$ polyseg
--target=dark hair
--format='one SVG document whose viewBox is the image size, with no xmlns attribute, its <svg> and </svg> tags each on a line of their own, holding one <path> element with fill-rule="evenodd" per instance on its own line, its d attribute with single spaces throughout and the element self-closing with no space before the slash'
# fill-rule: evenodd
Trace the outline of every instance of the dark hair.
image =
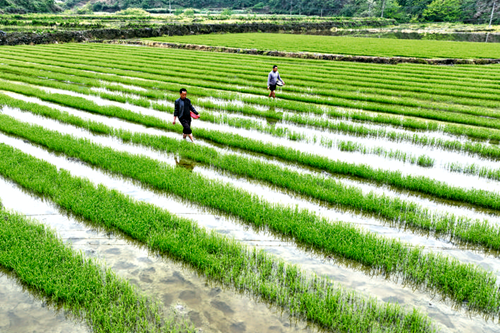
<svg viewBox="0 0 500 333">
<path fill-rule="evenodd" d="M 274 64 L 273 69 L 278 67 L 279 66 L 275 65 Z"/>
<path fill-rule="evenodd" d="M 181 88 L 180 91 L 181 95 L 183 93 L 181 92 L 186 92 L 187 94 L 187 90 L 185 88 Z"/>
</svg>

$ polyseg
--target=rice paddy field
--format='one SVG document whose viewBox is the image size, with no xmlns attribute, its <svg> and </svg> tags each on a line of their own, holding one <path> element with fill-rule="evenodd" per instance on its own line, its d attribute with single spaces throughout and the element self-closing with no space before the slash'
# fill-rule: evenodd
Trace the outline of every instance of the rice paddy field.
<svg viewBox="0 0 500 333">
<path fill-rule="evenodd" d="M 499 66 L 471 66 L 387 65 L 322 61 L 106 44 L 63 44 L 0 47 L 0 331 L 20 332 L 498 332 L 500 308 L 500 110 Z M 182 140 L 182 126 L 173 123 L 173 106 L 182 86 L 202 117 L 192 122 L 195 144 Z M 274 101 L 267 98 L 267 75 L 275 63 L 285 83 Z"/>
<path fill-rule="evenodd" d="M 324 53 L 366 56 L 397 57 L 438 58 L 457 58 L 461 59 L 494 58 L 499 58 L 500 45 L 493 43 L 469 43 L 433 40 L 413 40 L 359 37 L 303 35 L 267 33 L 246 33 L 242 34 L 221 34 L 153 37 L 148 40 L 189 44 L 198 44 L 212 46 L 224 46 L 229 47 L 279 51 Z"/>
</svg>

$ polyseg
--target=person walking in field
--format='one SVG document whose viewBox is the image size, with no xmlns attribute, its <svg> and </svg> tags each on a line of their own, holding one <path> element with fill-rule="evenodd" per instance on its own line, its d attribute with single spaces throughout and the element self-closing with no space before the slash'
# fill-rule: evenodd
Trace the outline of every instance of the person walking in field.
<svg viewBox="0 0 500 333">
<path fill-rule="evenodd" d="M 174 112 L 174 119 L 173 124 L 175 125 L 177 116 L 179 119 L 179 121 L 183 127 L 183 139 L 185 139 L 188 135 L 192 143 L 194 141 L 191 128 L 190 129 L 191 123 L 191 113 L 192 111 L 195 115 L 199 114 L 192 105 L 190 99 L 186 98 L 187 94 L 187 90 L 183 87 L 180 91 L 180 97 L 175 102 L 174 107 L 175 105 Z"/>
<path fill-rule="evenodd" d="M 283 85 L 285 85 L 284 81 L 281 78 L 278 72 L 278 66 L 274 65 L 272 70 L 269 74 L 268 77 L 267 88 L 269 91 L 270 89 L 269 98 L 275 98 L 275 93 L 276 87 L 280 81 Z"/>
</svg>

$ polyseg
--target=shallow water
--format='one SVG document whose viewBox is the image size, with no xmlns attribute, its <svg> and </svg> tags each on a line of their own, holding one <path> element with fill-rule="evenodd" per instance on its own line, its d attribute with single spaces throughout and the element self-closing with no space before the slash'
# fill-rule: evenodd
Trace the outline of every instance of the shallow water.
<svg viewBox="0 0 500 333">
<path fill-rule="evenodd" d="M 34 216 L 38 220 L 56 230 L 65 243 L 69 243 L 74 250 L 81 250 L 88 256 L 96 259 L 110 267 L 119 275 L 138 287 L 141 291 L 162 301 L 168 311 L 166 313 L 173 311 L 180 314 L 192 322 L 204 332 L 319 332 L 303 322 L 292 319 L 286 314 L 261 302 L 256 302 L 249 296 L 235 292 L 223 286 L 200 277 L 192 270 L 179 263 L 150 252 L 142 246 L 115 231 L 106 230 L 75 218 L 68 216 L 52 205 L 26 193 L 0 177 L 0 196 L 5 206 L 23 214 Z M 51 331 L 49 327 L 43 320 L 50 324 L 50 317 L 33 324 L 37 332 Z M 7 307 L 22 307 L 23 303 L 13 298 L 3 304 Z M 5 315 L 2 307 L 0 308 L 0 318 Z M 79 330 L 60 332 L 75 332 Z M 189 210 L 186 215 L 191 216 Z"/>
<path fill-rule="evenodd" d="M 311 252 L 286 241 L 283 241 L 264 231 L 257 232 L 233 218 L 228 218 L 178 201 L 135 185 L 130 181 L 125 181 L 119 177 L 111 177 L 76 162 L 72 162 L 15 139 L 3 140 L 39 157 L 43 156 L 52 163 L 70 170 L 73 175 L 83 174 L 97 183 L 102 183 L 111 188 L 115 188 L 139 200 L 149 202 L 164 208 L 174 208 L 174 213 L 194 219 L 201 225 L 210 228 L 251 245 L 257 246 L 290 262 L 300 264 L 302 268 L 332 278 L 342 285 L 373 296 L 385 301 L 393 301 L 419 307 L 444 326 L 446 332 L 461 332 L 478 326 L 486 332 L 495 332 L 495 323 L 483 321 L 481 317 L 454 310 L 450 301 L 441 301 L 424 290 L 414 290 L 402 286 L 400 281 L 385 278 L 377 275 L 371 276 L 369 272 L 358 264 L 340 259 L 329 259 L 324 254 Z M 150 290 L 166 303 L 178 305 L 173 298 L 155 293 L 163 289 L 159 286 L 144 287 L 143 283 L 166 283 L 173 280 L 174 286 L 186 284 L 173 273 L 171 277 L 156 279 L 159 269 L 151 270 L 149 266 L 135 264 L 128 256 L 127 251 L 113 249 L 109 247 L 117 247 L 115 243 L 100 234 L 91 231 L 90 234 L 97 238 L 91 241 L 86 240 L 87 236 L 80 233 L 69 237 L 75 245 L 84 244 L 83 250 L 98 251 L 98 258 L 102 259 L 106 252 L 115 256 L 115 260 L 125 266 L 111 263 L 108 255 L 104 259 L 114 268 L 118 265 L 118 273 L 123 274 L 120 268 L 131 274 L 130 279 L 140 285 L 142 290 Z M 20 199 L 2 188 L 1 197 L 6 207 L 23 211 L 22 207 L 37 207 L 24 198 Z M 178 292 L 179 304 L 188 309 L 188 314 L 192 311 L 205 314 L 206 309 L 200 310 L 186 300 L 191 299 L 193 284 L 187 283 L 186 289 Z M 156 261 L 150 256 L 146 260 L 145 255 L 136 260 L 149 263 Z M 214 307 L 212 299 L 199 306 Z M 210 297 L 210 292 L 216 287 L 212 286 L 205 291 Z M 47 214 L 48 212 L 44 210 L 30 214 Z M 217 315 L 227 318 L 227 314 L 223 311 Z M 253 307 L 246 305 L 241 307 L 245 311 Z M 227 313 L 239 313 L 233 309 Z M 102 245 L 102 250 L 95 249 Z M 131 261 L 134 266 L 128 266 Z M 258 332 L 262 331 L 260 325 Z M 9 203 L 11 198 L 14 203 Z M 148 270 L 144 273 L 141 269 Z M 248 325 L 244 322 L 249 332 Z"/>
<path fill-rule="evenodd" d="M 59 333 L 90 332 L 89 328 L 79 320 L 70 317 L 71 315 L 63 312 L 46 303 L 43 297 L 39 296 L 37 292 L 23 286 L 12 273 L 0 269 L 0 332 L 23 333 L 50 332 Z"/>
<path fill-rule="evenodd" d="M 492 168 L 496 168 L 498 163 L 482 158 L 478 158 L 464 153 L 448 151 L 434 147 L 421 147 L 406 143 L 397 143 L 379 138 L 365 138 L 335 133 L 328 133 L 312 128 L 297 127 L 290 125 L 286 127 L 307 133 L 310 138 L 317 137 L 317 143 L 309 143 L 302 141 L 293 141 L 283 138 L 279 138 L 253 130 L 239 129 L 223 125 L 215 124 L 202 121 L 198 121 L 192 126 L 212 130 L 218 130 L 233 133 L 264 142 L 277 144 L 307 152 L 314 150 L 315 154 L 342 161 L 359 164 L 367 164 L 374 168 L 380 168 L 395 171 L 401 171 L 403 175 L 421 175 L 442 181 L 451 185 L 467 188 L 481 189 L 489 191 L 500 192 L 498 182 L 471 175 L 452 173 L 442 168 L 448 163 L 453 163 L 459 161 L 464 164 L 475 164 Z M 397 149 L 419 156 L 423 153 L 437 159 L 436 167 L 429 169 L 395 160 L 389 162 L 386 158 L 373 155 L 368 155 L 355 152 L 345 152 L 335 148 L 321 147 L 318 135 L 327 136 L 336 140 L 342 139 L 369 145 Z M 57 93 L 63 93 L 88 99 L 99 105 L 111 105 L 121 107 L 141 114 L 153 116 L 166 121 L 171 121 L 173 116 L 167 113 L 123 103 L 108 101 L 95 96 L 91 96 L 49 88 L 43 88 L 47 91 Z"/>
<path fill-rule="evenodd" d="M 76 161 L 69 161 L 19 140 L 0 136 L 11 144 L 69 170 L 74 174 L 88 177 L 94 181 L 126 193 L 136 199 L 149 202 L 195 220 L 198 224 L 235 238 L 247 244 L 261 248 L 299 265 L 308 271 L 331 277 L 343 285 L 386 301 L 394 301 L 420 308 L 441 324 L 443 332 L 498 332 L 498 323 L 483 320 L 481 315 L 475 315 L 454 309 L 453 303 L 441 300 L 425 290 L 414 290 L 395 277 L 389 279 L 376 275 L 355 263 L 335 258 L 328 258 L 325 254 L 312 251 L 264 230 L 256 230 L 235 218 L 193 205 L 181 200 L 150 189 L 137 183 L 93 169 Z M 267 326 L 268 331 L 302 331 L 306 325 L 299 323 L 290 325 L 286 314 L 282 315 L 280 310 L 250 299 L 245 303 L 239 298 L 248 297 L 233 293 L 235 297 L 226 296 L 232 292 L 216 285 L 205 285 L 206 281 L 193 282 L 197 274 L 179 264 L 165 262 L 119 234 L 86 225 L 86 232 L 73 230 L 74 234 L 64 238 L 67 242 L 71 241 L 74 247 L 80 247 L 88 254 L 106 261 L 117 271 L 149 294 L 158 296 L 168 306 L 177 307 L 205 331 L 229 332 L 234 331 L 263 332 Z M 302 207 L 311 209 L 326 217 L 349 221 L 388 237 L 396 237 L 432 250 L 457 257 L 462 261 L 477 264 L 494 271 L 498 276 L 499 266 L 497 253 L 486 253 L 466 249 L 443 240 L 436 240 L 412 231 L 391 228 L 375 218 L 344 210 L 265 186 L 257 182 L 226 175 L 185 160 L 179 160 L 179 165 L 213 178 L 235 184 L 271 201 L 289 204 L 298 204 Z M 458 207 L 411 194 L 402 194 L 391 189 L 342 177 L 334 177 L 346 183 L 354 184 L 366 191 L 372 190 L 390 195 L 408 198 L 432 209 L 451 211 L 473 217 L 486 217 L 487 213 L 480 210 Z M 50 128 L 82 137 L 90 137 L 95 141 L 117 149 L 143 154 L 172 165 L 176 164 L 175 158 L 141 147 L 123 145 L 117 140 L 104 137 L 90 136 L 88 132 L 54 122 Z M 180 138 L 178 134 L 169 133 L 117 120 L 66 109 L 110 125 L 134 131 Z M 116 103 L 121 107 L 145 114 L 151 114 L 171 122 L 172 115 L 120 103 Z M 275 138 L 253 131 L 233 130 L 238 134 L 250 135 L 260 140 L 276 142 Z M 288 146 L 306 151 L 317 150 L 317 146 L 284 140 Z M 394 164 L 393 161 L 372 159 L 360 154 L 352 160 Z M 16 197 L 0 186 L 0 196 Z M 17 197 L 17 202 L 36 206 L 24 197 Z M 302 172 L 320 174 L 317 170 L 295 167 Z M 63 228 L 68 222 L 54 221 L 50 222 Z M 26 114 L 18 112 L 18 119 L 27 120 Z M 221 131 L 234 131 L 226 126 L 218 126 Z M 329 156 L 340 156 L 339 152 L 325 152 Z M 195 127 L 209 126 L 197 121 Z M 75 221 L 80 229 L 86 224 Z M 39 123 L 39 118 L 33 117 L 30 121 Z M 396 168 L 408 168 L 404 163 Z M 297 130 L 310 131 L 299 126 Z M 492 220 L 499 222 L 498 217 L 493 216 Z M 217 149 L 226 153 L 232 150 Z M 255 318 L 264 318 L 256 323 Z M 199 140 L 197 144 L 207 144 Z M 184 274 L 179 278 L 178 271 Z M 262 311 L 256 308 L 263 305 Z M 98 98 L 93 101 L 104 102 Z M 254 312 L 247 313 L 247 308 Z"/>
<path fill-rule="evenodd" d="M 91 134 L 86 130 L 69 125 L 61 124 L 56 121 L 13 109 L 4 107 L 2 112 L 19 120 L 40 125 L 46 128 L 81 138 L 86 138 L 106 146 L 122 151 L 126 151 L 130 153 L 145 155 L 155 159 L 169 164 L 174 166 L 174 161 L 173 157 L 146 147 L 127 144 L 123 144 L 120 140 L 114 138 L 103 136 L 96 136 Z M 440 203 L 439 200 L 422 198 L 416 195 L 403 194 L 386 188 L 359 181 L 354 181 L 341 177 L 332 177 L 335 179 L 347 185 L 358 187 L 365 193 L 372 191 L 376 193 L 387 195 L 394 198 L 398 197 L 417 202 L 422 206 L 437 211 L 443 211 L 478 219 L 487 219 L 494 223 L 500 223 L 500 216 L 491 215 L 482 210 L 473 209 L 466 207 Z M 273 161 L 262 157 L 258 158 L 247 154 L 237 154 L 252 159 L 257 159 L 266 163 L 271 163 L 279 166 L 288 168 L 301 173 L 311 173 L 321 177 L 330 176 L 304 169 Z M 152 133 L 150 129 L 145 129 L 138 125 L 131 124 L 134 129 L 141 133 L 164 135 L 164 132 L 158 131 Z M 121 128 L 132 129 L 126 123 L 119 123 L 116 127 Z M 93 120 L 99 121 L 108 118 L 101 116 L 92 115 Z M 229 151 L 216 148 L 211 146 L 219 152 L 228 155 Z M 72 110 L 71 114 L 80 115 L 79 112 Z M 179 134 L 174 137 L 179 139 Z M 198 144 L 203 143 L 198 140 Z"/>
<path fill-rule="evenodd" d="M 213 218 L 208 222 L 203 223 L 201 218 L 194 218 L 198 215 L 206 216 L 207 211 L 199 208 L 198 212 L 189 214 L 201 225 L 213 228 L 221 232 L 235 237 L 250 244 L 265 248 L 269 252 L 274 253 L 292 262 L 298 263 L 306 269 L 329 276 L 346 286 L 350 286 L 367 292 L 385 300 L 395 300 L 425 308 L 432 316 L 449 327 L 451 331 L 461 332 L 470 330 L 474 327 L 479 327 L 488 332 L 494 332 L 495 324 L 485 323 L 479 317 L 465 318 L 467 315 L 460 311 L 456 313 L 447 302 L 433 301 L 426 290 L 415 294 L 398 283 L 388 282 L 381 277 L 371 277 L 358 265 L 340 260 L 332 261 L 326 258 L 324 254 L 315 254 L 286 241 L 282 241 L 271 234 L 250 230 L 243 224 L 231 218 L 220 217 L 215 213 L 209 213 Z M 427 249 L 434 249 L 453 254 L 465 262 L 477 263 L 488 269 L 498 271 L 495 257 L 472 251 L 464 251 L 442 241 L 427 241 L 424 237 L 418 240 L 425 243 Z M 163 207 L 177 207 L 179 203 L 177 199 L 165 206 L 165 198 L 162 194 L 156 199 L 152 201 L 150 192 L 145 193 L 144 189 L 131 187 L 120 178 L 111 178 L 107 182 L 117 189 L 133 196 L 137 199 L 152 202 Z M 410 242 L 413 237 L 398 230 L 392 230 L 383 226 L 379 229 L 380 223 L 375 221 L 373 230 L 378 230 L 389 237 L 410 237 Z M 83 175 L 99 181 L 109 176 L 99 176 L 100 172 L 90 174 L 90 168 L 86 168 Z M 65 161 L 63 157 L 62 161 L 69 164 L 63 167 L 70 169 L 72 173 L 83 167 L 78 163 Z M 115 140 L 104 138 L 102 142 L 121 150 L 125 147 Z M 270 200 L 274 197 L 275 193 L 265 188 L 260 189 L 256 187 L 259 194 L 267 196 Z M 211 173 L 216 177 L 222 177 L 217 173 L 195 165 L 193 171 Z M 372 223 L 369 218 L 363 217 L 354 217 L 369 228 Z M 162 155 L 141 147 L 140 152 L 153 157 Z M 23 151 L 31 149 L 30 145 L 20 143 L 15 140 Z M 320 205 L 316 205 L 299 199 L 298 200 L 319 209 L 325 209 Z M 171 157 L 165 155 L 160 159 L 174 164 Z M 79 132 L 85 136 L 89 135 L 84 131 L 78 131 L 71 129 L 69 133 L 74 134 Z M 61 125 L 54 122 L 54 129 L 64 131 Z M 297 199 L 282 199 L 286 202 L 292 202 Z M 248 182 L 250 187 L 256 186 L 243 179 L 242 183 Z M 50 157 L 50 162 L 54 163 L 54 157 Z M 192 205 L 187 205 L 188 209 L 194 209 Z M 231 182 L 238 183 L 232 177 Z M 166 132 L 158 131 L 164 136 Z M 190 163 L 184 162 L 185 166 Z M 179 137 L 178 133 L 173 135 Z M 429 300 L 432 305 L 428 305 Z"/>
</svg>

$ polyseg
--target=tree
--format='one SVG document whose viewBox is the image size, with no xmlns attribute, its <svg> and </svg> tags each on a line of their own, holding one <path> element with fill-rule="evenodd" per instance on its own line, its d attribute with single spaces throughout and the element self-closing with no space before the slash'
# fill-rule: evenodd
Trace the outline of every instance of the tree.
<svg viewBox="0 0 500 333">
<path fill-rule="evenodd" d="M 460 4 L 459 0 L 433 0 L 433 2 L 427 6 L 427 7 L 423 12 L 422 16 L 426 21 L 439 22 L 455 22 L 459 20 L 461 15 Z"/>
<path fill-rule="evenodd" d="M 386 18 L 391 18 L 396 20 L 399 22 L 405 22 L 409 19 L 408 18 L 402 6 L 398 4 L 397 0 L 385 0 L 384 13 L 383 17 Z"/>
</svg>

